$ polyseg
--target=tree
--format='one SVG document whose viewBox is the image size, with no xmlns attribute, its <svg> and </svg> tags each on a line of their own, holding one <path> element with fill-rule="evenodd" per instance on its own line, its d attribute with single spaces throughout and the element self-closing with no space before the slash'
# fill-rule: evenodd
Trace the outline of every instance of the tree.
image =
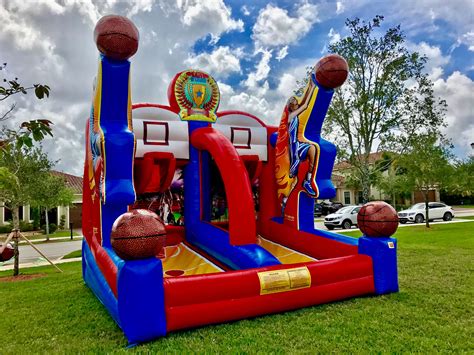
<svg viewBox="0 0 474 355">
<path fill-rule="evenodd" d="M 25 146 L 21 147 L 11 144 L 2 148 L 0 152 L 0 200 L 11 208 L 13 220 L 13 229 L 19 229 L 20 225 L 19 220 L 19 207 L 30 203 L 33 199 L 33 195 L 37 185 L 38 185 L 51 168 L 52 164 L 40 148 L 32 148 Z M 18 275 L 19 271 L 18 266 L 18 243 L 15 239 L 15 259 L 14 276 Z"/>
<path fill-rule="evenodd" d="M 390 196 L 391 201 L 393 206 L 396 207 L 397 201 L 397 197 L 411 193 L 410 189 L 406 183 L 405 172 L 406 172 L 404 168 L 400 167 L 399 162 L 399 154 L 385 152 L 379 162 L 376 162 L 376 169 L 378 173 L 375 184 L 384 194 Z"/>
<path fill-rule="evenodd" d="M 12 129 L 3 124 L 0 130 L 0 148 L 12 143 L 22 146 L 25 145 L 29 147 L 33 147 L 33 141 L 39 142 L 48 135 L 52 136 L 52 122 L 46 119 L 23 121 L 17 129 Z M 4 72 L 3 85 L 0 85 L 0 103 L 12 96 L 20 93 L 26 95 L 29 91 L 34 90 L 35 96 L 39 99 L 49 97 L 50 89 L 49 85 L 35 84 L 26 87 L 20 83 L 18 78 L 10 79 L 6 78 L 6 69 L 7 63 L 3 63 L 0 67 L 0 71 Z M 0 122 L 4 122 L 11 117 L 16 106 L 13 102 L 7 110 L 0 114 Z"/>
<path fill-rule="evenodd" d="M 468 159 L 461 161 L 456 162 L 452 182 L 450 186 L 449 192 L 462 197 L 474 197 L 474 155 L 471 155 Z"/>
<path fill-rule="evenodd" d="M 45 209 L 46 227 L 46 238 L 49 242 L 49 222 L 48 211 L 53 208 L 59 206 L 66 206 L 72 203 L 74 195 L 71 189 L 68 188 L 65 182 L 61 177 L 53 175 L 49 172 L 46 174 L 42 174 L 42 179 L 36 183 L 35 190 L 32 195 L 32 204 L 39 207 L 43 207 Z"/>
<path fill-rule="evenodd" d="M 425 115 L 425 111 L 416 116 L 416 123 L 414 116 L 406 115 L 409 103 L 413 107 L 421 102 L 431 102 L 434 109 L 439 101 L 434 99 L 429 80 L 422 72 L 426 59 L 415 52 L 410 52 L 404 45 L 405 37 L 399 26 L 390 28 L 378 38 L 376 34 L 383 20 L 383 16 L 376 16 L 368 23 L 357 18 L 345 21 L 351 35 L 329 46 L 329 51 L 339 54 L 348 61 L 350 72 L 348 80 L 341 88 L 336 90 L 325 123 L 325 131 L 335 133 L 336 142 L 343 152 L 346 152 L 346 159 L 352 166 L 352 179 L 358 181 L 362 189 L 364 202 L 368 202 L 370 195 L 370 186 L 376 182 L 374 179 L 380 166 L 370 163 L 370 153 L 390 145 L 397 133 L 408 138 L 409 127 L 420 126 L 439 127 L 444 118 L 436 112 Z M 409 100 L 414 91 L 417 99 Z"/>
<path fill-rule="evenodd" d="M 31 120 L 22 122 L 16 129 L 9 128 L 5 123 L 10 117 L 15 108 L 14 102 L 7 110 L 0 114 L 0 168 L 0 200 L 12 208 L 13 222 L 14 229 L 19 229 L 19 206 L 26 204 L 32 199 L 32 192 L 41 177 L 41 173 L 50 170 L 52 164 L 40 148 L 33 148 L 34 141 L 38 142 L 44 139 L 47 135 L 52 136 L 52 122 L 46 119 Z M 49 85 L 35 84 L 26 87 L 20 83 L 18 78 L 10 79 L 6 77 L 6 70 L 7 62 L 0 66 L 3 76 L 3 85 L 0 85 L 0 103 L 17 94 L 27 94 L 29 90 L 34 90 L 35 95 L 39 100 L 49 96 L 50 90 Z M 14 277 L 19 274 L 19 263 L 18 238 L 14 238 L 15 257 L 14 268 Z"/>
<path fill-rule="evenodd" d="M 409 152 L 401 156 L 399 162 L 401 167 L 405 168 L 405 182 L 410 188 L 421 192 L 424 200 L 426 213 L 426 227 L 430 228 L 429 221 L 428 195 L 429 191 L 435 188 L 440 189 L 449 187 L 453 174 L 453 168 L 449 161 L 451 157 L 450 148 L 444 141 L 439 141 L 437 136 L 433 134 L 425 134 L 413 139 Z"/>
</svg>

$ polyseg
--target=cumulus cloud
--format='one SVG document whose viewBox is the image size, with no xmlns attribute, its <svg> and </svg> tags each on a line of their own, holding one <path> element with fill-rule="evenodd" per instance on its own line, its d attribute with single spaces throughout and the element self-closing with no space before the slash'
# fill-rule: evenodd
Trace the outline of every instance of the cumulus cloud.
<svg viewBox="0 0 474 355">
<path fill-rule="evenodd" d="M 448 126 L 446 130 L 448 137 L 452 138 L 453 142 L 457 149 L 466 155 L 471 152 L 470 144 L 474 141 L 474 111 L 472 103 L 474 100 L 474 81 L 457 70 L 445 80 L 441 78 L 434 82 L 435 95 L 442 97 L 448 103 L 447 120 Z"/>
<path fill-rule="evenodd" d="M 462 35 L 459 41 L 461 43 L 466 45 L 470 51 L 474 51 L 474 31 L 470 31 Z"/>
<path fill-rule="evenodd" d="M 216 77 L 227 78 L 232 72 L 241 72 L 240 62 L 240 58 L 242 55 L 242 51 L 240 48 L 233 50 L 226 46 L 224 46 L 215 48 L 211 53 L 201 53 L 197 55 L 192 54 L 191 56 L 186 59 L 185 63 L 194 68 L 198 68 L 207 72 Z"/>
<path fill-rule="evenodd" d="M 243 21 L 239 19 L 235 21 L 231 16 L 231 10 L 226 6 L 222 0 L 177 0 L 177 8 L 181 14 L 181 20 L 184 25 L 191 27 L 197 28 L 201 27 L 205 29 L 207 28 L 212 36 L 217 37 L 223 32 L 228 32 L 234 30 L 243 31 Z"/>
<path fill-rule="evenodd" d="M 293 17 L 286 10 L 270 4 L 260 11 L 256 22 L 253 28 L 253 32 L 252 37 L 258 46 L 269 47 L 274 47 L 295 44 L 296 41 L 306 35 L 310 30 L 314 23 L 318 21 L 318 13 L 316 5 L 304 2 L 296 5 L 297 9 Z"/>
<path fill-rule="evenodd" d="M 288 46 L 283 46 L 278 52 L 278 53 L 275 58 L 279 61 L 280 61 L 285 58 L 288 54 Z"/>
<path fill-rule="evenodd" d="M 426 72 L 430 75 L 431 80 L 435 80 L 439 78 L 443 75 L 444 70 L 443 69 L 444 66 L 449 63 L 450 59 L 450 55 L 443 55 L 443 54 L 439 46 L 431 45 L 423 41 L 417 44 L 408 43 L 408 48 L 413 51 L 415 51 L 427 57 L 427 62 L 425 68 Z"/>
<path fill-rule="evenodd" d="M 329 43 L 332 44 L 336 43 L 336 42 L 340 41 L 341 37 L 341 35 L 336 31 L 332 28 L 330 28 L 330 30 L 328 34 L 329 39 Z"/>
<path fill-rule="evenodd" d="M 272 50 L 260 49 L 255 54 L 261 54 L 261 58 L 256 66 L 254 71 L 249 74 L 247 78 L 244 82 L 244 84 L 249 90 L 255 91 L 259 88 L 265 90 L 268 86 L 268 82 L 264 83 L 264 86 L 259 86 L 259 84 L 267 78 L 270 72 L 271 68 L 269 63 L 272 57 Z"/>
<path fill-rule="evenodd" d="M 338 15 L 344 12 L 345 8 L 344 2 L 341 1 L 337 1 L 336 4 L 336 14 Z"/>
<path fill-rule="evenodd" d="M 243 5 L 240 10 L 241 11 L 243 15 L 248 16 L 249 16 L 251 12 L 250 12 L 249 8 L 245 5 Z"/>
</svg>

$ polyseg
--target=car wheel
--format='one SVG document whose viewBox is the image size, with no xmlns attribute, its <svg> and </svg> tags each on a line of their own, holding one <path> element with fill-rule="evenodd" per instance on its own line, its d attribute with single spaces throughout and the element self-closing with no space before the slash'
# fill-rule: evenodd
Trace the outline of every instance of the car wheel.
<svg viewBox="0 0 474 355">
<path fill-rule="evenodd" d="M 451 213 L 447 212 L 443 215 L 443 220 L 446 221 L 451 221 L 453 217 Z"/>
<path fill-rule="evenodd" d="M 399 222 L 402 224 L 406 224 L 408 222 L 404 220 Z"/>
<path fill-rule="evenodd" d="M 416 215 L 415 219 L 415 223 L 423 223 L 424 221 L 424 216 L 420 214 Z"/>
<path fill-rule="evenodd" d="M 329 230 L 333 230 L 335 228 L 332 226 L 327 226 L 325 227 Z"/>
<path fill-rule="evenodd" d="M 347 220 L 345 220 L 342 224 L 342 228 L 345 229 L 350 229 L 352 224 L 351 225 L 351 221 Z"/>
</svg>

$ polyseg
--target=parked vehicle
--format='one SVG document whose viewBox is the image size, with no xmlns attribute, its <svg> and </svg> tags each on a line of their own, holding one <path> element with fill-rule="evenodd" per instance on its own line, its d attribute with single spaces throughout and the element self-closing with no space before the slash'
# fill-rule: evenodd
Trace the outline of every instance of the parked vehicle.
<svg viewBox="0 0 474 355">
<path fill-rule="evenodd" d="M 350 229 L 353 225 L 357 225 L 357 215 L 362 206 L 346 206 L 327 216 L 326 216 L 324 220 L 324 224 L 328 230 L 332 230 L 335 228 Z"/>
<path fill-rule="evenodd" d="M 321 217 L 322 215 L 322 205 L 319 203 L 315 203 L 314 208 L 314 217 Z"/>
<path fill-rule="evenodd" d="M 342 203 L 338 202 L 334 202 L 330 201 L 328 202 L 322 201 L 324 202 L 321 202 L 322 211 L 322 215 L 328 215 L 335 212 L 340 209 L 344 206 Z"/>
<path fill-rule="evenodd" d="M 419 223 L 423 223 L 426 218 L 426 210 L 425 203 L 418 203 L 408 208 L 410 209 L 400 211 L 398 215 L 400 223 L 404 224 L 408 222 Z M 454 215 L 454 212 L 451 206 L 449 206 L 443 203 L 435 202 L 431 202 L 428 204 L 429 210 L 429 220 L 442 219 L 445 221 L 449 221 L 453 219 Z"/>
</svg>

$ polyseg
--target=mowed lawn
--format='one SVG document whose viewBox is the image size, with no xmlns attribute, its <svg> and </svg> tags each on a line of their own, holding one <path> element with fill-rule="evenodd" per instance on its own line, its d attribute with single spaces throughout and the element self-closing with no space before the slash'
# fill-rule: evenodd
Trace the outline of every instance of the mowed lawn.
<svg viewBox="0 0 474 355">
<path fill-rule="evenodd" d="M 19 282 L 0 282 L 0 333 L 2 337 L 1 353 L 100 352 L 150 351 L 155 352 L 308 352 L 423 352 L 473 352 L 474 227 L 474 222 L 434 225 L 428 231 L 422 226 L 400 228 L 397 234 L 399 242 L 399 265 L 400 293 L 387 295 L 364 297 L 258 318 L 174 333 L 150 343 L 126 350 L 127 343 L 122 333 L 82 280 L 80 263 L 62 264 L 63 274 L 58 274 L 47 267 L 24 270 L 25 273 L 48 273 L 44 278 Z"/>
</svg>

